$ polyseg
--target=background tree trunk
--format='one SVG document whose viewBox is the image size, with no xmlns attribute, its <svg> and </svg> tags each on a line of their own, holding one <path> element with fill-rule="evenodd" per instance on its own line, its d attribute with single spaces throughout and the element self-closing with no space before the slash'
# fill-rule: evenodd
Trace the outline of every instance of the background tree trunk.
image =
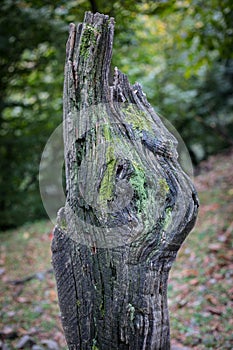
<svg viewBox="0 0 233 350">
<path fill-rule="evenodd" d="M 197 213 L 198 202 L 194 187 L 177 162 L 176 140 L 168 131 L 147 101 L 139 84 L 131 86 L 126 77 L 115 68 L 113 82 L 109 82 L 109 70 L 112 51 L 114 20 L 106 15 L 86 13 L 84 22 L 76 26 L 71 24 L 69 38 L 67 44 L 67 56 L 65 68 L 64 99 L 64 133 L 67 200 L 65 206 L 59 212 L 52 245 L 53 259 L 63 326 L 69 349 L 113 350 L 118 349 L 170 349 L 169 320 L 167 301 L 167 284 L 168 274 L 180 246 L 194 224 Z"/>
</svg>

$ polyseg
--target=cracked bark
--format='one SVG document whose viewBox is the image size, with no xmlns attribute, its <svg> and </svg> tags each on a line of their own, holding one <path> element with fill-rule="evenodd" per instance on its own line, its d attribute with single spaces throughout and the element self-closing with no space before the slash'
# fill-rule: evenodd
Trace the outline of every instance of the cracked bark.
<svg viewBox="0 0 233 350">
<path fill-rule="evenodd" d="M 52 259 L 55 272 L 62 322 L 69 349 L 115 350 L 166 349 L 170 349 L 169 318 L 167 300 L 167 281 L 170 268 L 182 243 L 194 225 L 197 214 L 198 200 L 193 185 L 178 163 L 176 148 L 177 142 L 163 124 L 147 101 L 139 83 L 131 86 L 126 76 L 114 68 L 113 84 L 109 84 L 109 73 L 112 50 L 114 23 L 113 19 L 105 15 L 86 13 L 83 23 L 78 25 L 71 24 L 66 55 L 64 91 L 64 135 L 67 201 L 58 213 L 52 246 Z"/>
</svg>

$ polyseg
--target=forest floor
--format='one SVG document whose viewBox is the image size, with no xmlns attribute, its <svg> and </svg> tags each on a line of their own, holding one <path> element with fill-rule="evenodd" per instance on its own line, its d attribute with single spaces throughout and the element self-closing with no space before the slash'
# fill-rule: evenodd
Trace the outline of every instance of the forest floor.
<svg viewBox="0 0 233 350">
<path fill-rule="evenodd" d="M 195 227 L 186 240 L 180 250 L 176 261 L 171 270 L 168 289 L 172 343 L 175 350 L 177 344 L 185 345 L 187 349 L 215 349 L 228 350 L 233 349 L 233 252 L 232 248 L 233 236 L 233 148 L 230 151 L 211 157 L 199 166 L 199 174 L 195 177 L 194 182 L 199 195 L 200 205 L 198 219 Z"/>
<path fill-rule="evenodd" d="M 176 261 L 171 271 L 170 275 L 168 292 L 170 315 L 172 350 L 198 349 L 220 349 L 229 350 L 233 349 L 233 256 L 232 252 L 233 224 L 233 150 L 211 157 L 200 165 L 197 175 L 194 180 L 200 199 L 200 210 L 196 226 L 188 237 L 180 250 Z M 64 338 L 60 321 L 55 282 L 54 276 L 51 270 L 51 256 L 50 249 L 52 224 L 47 221 L 40 221 L 17 229 L 1 233 L 0 282 L 0 303 L 1 307 L 0 316 L 0 349 L 18 349 L 24 342 L 24 348 L 33 348 L 34 343 L 34 350 L 47 349 L 56 350 L 67 349 Z"/>
</svg>

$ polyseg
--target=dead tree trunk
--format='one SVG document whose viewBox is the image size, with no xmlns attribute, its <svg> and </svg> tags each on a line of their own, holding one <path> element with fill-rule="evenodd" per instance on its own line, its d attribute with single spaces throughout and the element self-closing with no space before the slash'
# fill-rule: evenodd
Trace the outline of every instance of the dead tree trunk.
<svg viewBox="0 0 233 350">
<path fill-rule="evenodd" d="M 69 349 L 96 350 L 133 349 L 131 350 L 170 349 L 169 328 L 169 319 L 167 301 L 167 284 L 168 274 L 179 248 L 194 224 L 197 213 L 198 202 L 195 189 L 177 161 L 176 140 L 168 131 L 147 101 L 139 84 L 130 85 L 126 76 L 115 68 L 113 82 L 109 83 L 109 70 L 112 52 L 114 21 L 106 15 L 86 13 L 83 24 L 70 26 L 65 69 L 64 98 L 64 135 L 67 201 L 64 208 L 59 211 L 52 247 L 53 259 L 63 326 Z"/>
</svg>

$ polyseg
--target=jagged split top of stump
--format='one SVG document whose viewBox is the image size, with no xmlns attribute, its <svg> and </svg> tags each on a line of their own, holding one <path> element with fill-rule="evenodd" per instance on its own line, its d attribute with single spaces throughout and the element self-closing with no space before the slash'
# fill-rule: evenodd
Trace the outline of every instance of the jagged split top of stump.
<svg viewBox="0 0 233 350">
<path fill-rule="evenodd" d="M 176 150 L 177 142 L 165 127 L 148 102 L 139 84 L 131 86 L 126 76 L 114 68 L 113 84 L 109 83 L 110 68 L 113 40 L 114 20 L 103 15 L 87 13 L 83 23 L 77 26 L 70 24 L 70 34 L 67 46 L 67 56 L 65 72 L 64 99 L 64 129 L 67 189 L 66 217 L 68 217 L 67 230 L 73 239 L 93 247 L 113 247 L 127 245 L 132 248 L 130 260 L 138 262 L 150 259 L 161 250 L 177 250 L 192 226 L 196 215 L 197 201 L 194 187 L 178 163 Z"/>
</svg>

